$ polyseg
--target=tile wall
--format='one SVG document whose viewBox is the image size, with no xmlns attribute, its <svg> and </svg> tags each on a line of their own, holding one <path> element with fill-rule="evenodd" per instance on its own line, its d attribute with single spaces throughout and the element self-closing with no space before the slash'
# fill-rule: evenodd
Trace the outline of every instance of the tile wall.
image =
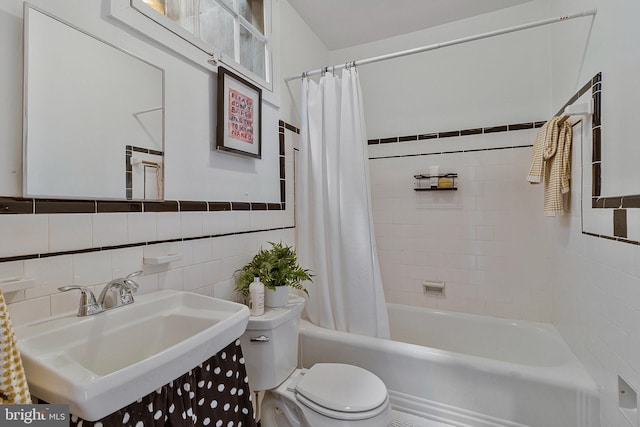
<svg viewBox="0 0 640 427">
<path fill-rule="evenodd" d="M 553 292 L 547 283 L 544 265 L 545 225 L 542 186 L 529 184 L 526 179 L 531 159 L 531 149 L 540 121 L 522 124 L 495 126 L 477 131 L 449 131 L 436 133 L 437 138 L 403 137 L 370 141 L 369 152 L 376 239 L 387 300 L 392 302 L 501 317 L 550 322 L 552 317 Z M 438 165 L 440 172 L 454 172 L 458 174 L 458 191 L 419 192 L 412 190 L 416 185 L 414 174 L 429 173 L 429 166 Z M 423 292 L 422 280 L 446 282 L 444 295 Z"/>
<path fill-rule="evenodd" d="M 76 309 L 80 297 L 74 292 L 60 293 L 56 287 L 73 284 L 99 288 L 111 279 L 139 270 L 145 271 L 137 280 L 140 285 L 139 294 L 167 288 L 187 290 L 231 299 L 233 286 L 232 275 L 248 261 L 266 241 L 282 241 L 295 244 L 293 201 L 293 147 L 297 142 L 297 129 L 281 121 L 279 128 L 281 201 L 272 203 L 248 203 L 191 201 L 137 202 L 117 202 L 0 198 L 0 279 L 23 276 L 35 279 L 35 287 L 5 295 L 13 322 L 19 324 L 56 315 Z M 161 265 L 143 265 L 143 257 L 165 255 L 169 253 L 182 253 L 184 260 Z"/>
</svg>

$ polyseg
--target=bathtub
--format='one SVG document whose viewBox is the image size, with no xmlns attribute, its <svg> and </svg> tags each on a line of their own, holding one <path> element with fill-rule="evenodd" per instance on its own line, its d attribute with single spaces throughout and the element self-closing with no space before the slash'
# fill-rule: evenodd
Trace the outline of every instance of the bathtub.
<svg viewBox="0 0 640 427">
<path fill-rule="evenodd" d="M 304 368 L 319 362 L 349 363 L 372 371 L 386 383 L 393 406 L 400 410 L 455 426 L 502 427 L 599 427 L 599 399 L 596 385 L 552 325 L 440 311 L 387 303 L 392 340 L 386 340 L 324 329 L 302 320 L 300 331 L 300 361 Z"/>
</svg>

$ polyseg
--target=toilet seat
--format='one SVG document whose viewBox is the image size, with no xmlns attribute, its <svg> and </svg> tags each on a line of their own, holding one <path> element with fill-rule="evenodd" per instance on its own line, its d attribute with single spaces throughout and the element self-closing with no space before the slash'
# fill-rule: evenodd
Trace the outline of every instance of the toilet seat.
<svg viewBox="0 0 640 427">
<path fill-rule="evenodd" d="M 375 409 L 368 411 L 351 413 L 332 410 L 321 406 L 313 402 L 298 393 L 295 398 L 299 403 L 314 412 L 323 416 L 334 419 L 344 421 L 355 421 L 364 420 L 376 417 L 386 411 L 389 405 L 388 399 Z"/>
<path fill-rule="evenodd" d="M 332 418 L 346 420 L 357 420 L 375 417 L 385 410 L 388 402 L 388 396 L 386 386 L 379 378 L 367 370 L 351 365 L 328 363 L 318 363 L 309 369 L 299 380 L 295 388 L 297 401 L 319 413 Z"/>
</svg>

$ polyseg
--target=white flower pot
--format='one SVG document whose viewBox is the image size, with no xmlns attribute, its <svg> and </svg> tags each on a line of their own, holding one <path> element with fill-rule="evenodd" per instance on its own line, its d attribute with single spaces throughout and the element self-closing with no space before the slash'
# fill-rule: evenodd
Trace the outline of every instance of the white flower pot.
<svg viewBox="0 0 640 427">
<path fill-rule="evenodd" d="M 281 307 L 287 304 L 289 295 L 289 286 L 278 286 L 273 289 L 265 288 L 265 306 L 273 308 L 277 307 Z"/>
</svg>

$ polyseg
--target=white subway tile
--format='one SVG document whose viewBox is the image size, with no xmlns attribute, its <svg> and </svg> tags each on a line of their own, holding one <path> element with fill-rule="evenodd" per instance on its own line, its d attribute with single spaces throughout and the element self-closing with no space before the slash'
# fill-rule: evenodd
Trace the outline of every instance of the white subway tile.
<svg viewBox="0 0 640 427">
<path fill-rule="evenodd" d="M 226 279 L 229 279 L 222 276 L 222 260 L 216 260 L 203 263 L 203 271 L 204 283 L 205 285 L 214 284 Z"/>
<path fill-rule="evenodd" d="M 199 237 L 203 235 L 203 212 L 180 212 L 181 220 L 181 233 L 183 238 L 194 237 Z"/>
<path fill-rule="evenodd" d="M 177 254 L 181 254 L 183 258 L 182 260 L 171 263 L 172 267 L 184 266 L 188 266 L 194 263 L 194 249 L 192 241 L 180 241 L 176 242 L 170 242 L 170 253 Z"/>
<path fill-rule="evenodd" d="M 25 267 L 23 261 L 10 261 L 8 262 L 0 263 L 0 280 L 18 277 L 26 276 Z"/>
<path fill-rule="evenodd" d="M 234 232 L 239 232 L 249 230 L 251 229 L 251 216 L 250 211 L 237 211 L 235 215 L 236 215 L 236 222 Z"/>
<path fill-rule="evenodd" d="M 237 211 L 222 211 L 224 212 L 219 212 L 218 219 L 220 234 L 232 233 L 237 231 L 236 223 L 236 219 Z"/>
<path fill-rule="evenodd" d="M 165 289 L 184 290 L 183 273 L 183 268 L 177 268 L 175 269 L 169 270 L 158 274 L 158 285 L 160 289 Z"/>
<path fill-rule="evenodd" d="M 136 247 L 117 249 L 109 251 L 111 254 L 111 258 L 112 278 L 121 278 L 137 271 L 141 271 L 144 269 L 143 260 L 144 246 L 134 246 Z"/>
<path fill-rule="evenodd" d="M 202 264 L 196 264 L 183 268 L 183 283 L 185 291 L 190 291 L 201 288 L 205 286 L 204 277 L 204 269 Z"/>
<path fill-rule="evenodd" d="M 72 255 L 73 259 L 73 285 L 90 286 L 106 283 L 112 279 L 112 264 L 110 251 L 101 251 L 97 252 L 93 252 L 76 254 Z"/>
<path fill-rule="evenodd" d="M 139 287 L 136 293 L 140 295 L 156 291 L 160 289 L 159 280 L 159 274 L 151 274 L 149 275 L 144 275 L 133 278 L 133 279 L 139 286 Z"/>
<path fill-rule="evenodd" d="M 210 285 L 205 287 L 204 287 L 191 291 L 193 292 L 202 295 L 213 297 L 215 297 L 215 287 L 214 285 Z"/>
<path fill-rule="evenodd" d="M 269 228 L 269 222 L 267 217 L 268 211 L 250 211 L 249 218 L 249 229 L 256 230 L 263 230 Z"/>
<path fill-rule="evenodd" d="M 47 215 L 19 215 L 2 215 L 2 219 L 0 222 L 0 239 L 3 243 L 0 247 L 0 257 L 9 257 L 23 255 L 45 253 L 49 251 L 49 243 L 48 234 L 49 224 Z"/>
<path fill-rule="evenodd" d="M 46 296 L 14 303 L 8 305 L 9 314 L 13 325 L 16 326 L 40 320 L 45 319 L 51 316 L 50 298 Z"/>
<path fill-rule="evenodd" d="M 51 302 L 51 315 L 55 316 L 66 313 L 77 313 L 79 307 L 80 301 L 80 291 L 72 291 L 70 292 L 61 292 L 54 294 L 50 296 Z"/>
<path fill-rule="evenodd" d="M 215 211 L 203 213 L 203 235 L 217 235 L 222 233 L 221 228 L 221 217 L 224 215 L 228 215 L 228 213 L 223 211 Z"/>
<path fill-rule="evenodd" d="M 128 241 L 129 243 L 152 242 L 158 240 L 157 225 L 157 213 L 153 212 L 147 213 L 127 213 L 127 225 Z"/>
<path fill-rule="evenodd" d="M 25 290 L 25 296 L 29 299 L 59 293 L 58 287 L 73 284 L 73 263 L 71 255 L 61 255 L 63 256 L 47 257 L 35 259 L 25 260 L 24 265 L 26 275 L 35 279 L 35 287 L 30 289 Z"/>
<path fill-rule="evenodd" d="M 81 249 L 94 248 L 93 241 L 92 214 L 53 214 L 49 216 L 49 228 L 50 252 L 60 252 Z"/>
<path fill-rule="evenodd" d="M 200 263 L 213 260 L 213 252 L 212 239 L 208 238 L 203 239 L 192 240 L 193 252 L 193 257 L 194 263 Z"/>
<path fill-rule="evenodd" d="M 235 286 L 231 280 L 225 280 L 227 281 L 220 282 L 213 285 L 213 297 L 229 300 L 235 300 L 235 296 L 234 291 Z"/>
<path fill-rule="evenodd" d="M 158 240 L 165 240 L 178 238 L 182 238 L 181 231 L 181 216 L 179 212 L 162 212 L 157 214 L 157 236 Z"/>
<path fill-rule="evenodd" d="M 127 213 L 101 213 L 92 216 L 93 232 L 93 245 L 96 247 L 100 247 L 120 245 L 124 244 L 128 242 L 128 232 Z"/>
</svg>

